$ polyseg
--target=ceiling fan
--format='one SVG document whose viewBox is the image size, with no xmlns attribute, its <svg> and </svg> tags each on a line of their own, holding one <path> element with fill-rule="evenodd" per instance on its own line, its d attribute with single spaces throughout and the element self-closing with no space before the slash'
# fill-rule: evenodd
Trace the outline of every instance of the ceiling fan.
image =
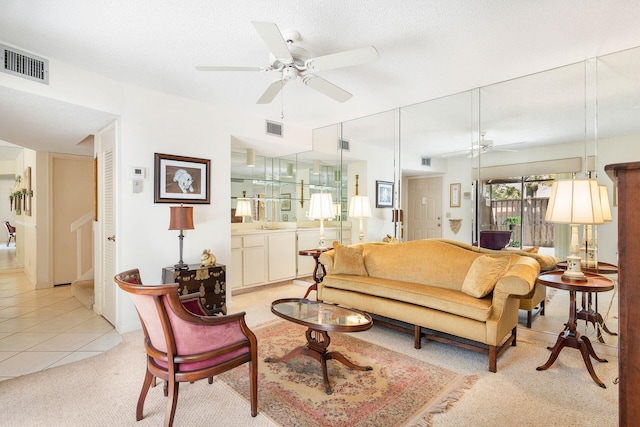
<svg viewBox="0 0 640 427">
<path fill-rule="evenodd" d="M 376 60 L 379 56 L 375 47 L 370 46 L 312 58 L 307 50 L 293 43 L 300 39 L 300 35 L 297 31 L 291 30 L 280 31 L 275 23 L 256 21 L 251 22 L 269 49 L 270 53 L 270 64 L 264 67 L 224 66 L 197 66 L 196 69 L 200 71 L 277 71 L 281 76 L 271 83 L 266 90 L 258 100 L 256 104 L 266 104 L 271 102 L 287 83 L 300 77 L 303 83 L 338 102 L 345 102 L 351 98 L 352 94 L 328 81 L 310 72 L 321 71 L 362 64 Z"/>
<path fill-rule="evenodd" d="M 441 156 L 445 158 L 452 157 L 458 157 L 465 156 L 471 158 L 475 158 L 480 154 L 484 154 L 495 151 L 510 152 L 516 152 L 519 150 L 510 149 L 505 147 L 522 143 L 523 141 L 511 144 L 495 146 L 493 141 L 484 139 L 486 133 L 482 132 L 480 141 L 474 141 L 471 150 L 468 149 L 444 154 Z"/>
</svg>

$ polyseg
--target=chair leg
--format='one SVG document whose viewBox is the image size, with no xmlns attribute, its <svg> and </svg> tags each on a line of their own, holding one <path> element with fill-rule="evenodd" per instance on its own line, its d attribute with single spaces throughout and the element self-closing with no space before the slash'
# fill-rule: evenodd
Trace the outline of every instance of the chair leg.
<svg viewBox="0 0 640 427">
<path fill-rule="evenodd" d="M 177 403 L 179 388 L 179 382 L 175 382 L 175 380 L 171 380 L 168 385 L 169 397 L 167 402 L 167 406 L 164 423 L 164 427 L 171 427 L 173 424 Z"/>
<path fill-rule="evenodd" d="M 145 377 L 141 391 L 138 401 L 136 409 L 136 420 L 139 421 L 143 418 L 143 409 L 145 400 L 149 389 L 154 378 L 154 377 L 147 369 Z"/>
<path fill-rule="evenodd" d="M 257 411 L 258 399 L 258 365 L 257 358 L 249 362 L 250 368 L 250 394 L 251 416 L 253 417 L 257 416 L 258 410 Z"/>
</svg>

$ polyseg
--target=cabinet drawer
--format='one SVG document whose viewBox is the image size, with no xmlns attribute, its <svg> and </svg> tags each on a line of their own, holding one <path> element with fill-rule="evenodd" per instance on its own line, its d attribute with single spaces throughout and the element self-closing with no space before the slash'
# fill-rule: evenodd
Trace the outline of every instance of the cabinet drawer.
<svg viewBox="0 0 640 427">
<path fill-rule="evenodd" d="M 264 242 L 265 242 L 264 236 L 260 235 L 262 236 L 244 236 L 242 237 L 243 241 L 243 247 L 247 248 L 248 247 L 253 247 L 264 246 Z"/>
<path fill-rule="evenodd" d="M 231 237 L 231 248 L 234 249 L 238 249 L 242 248 L 242 237 Z"/>
</svg>

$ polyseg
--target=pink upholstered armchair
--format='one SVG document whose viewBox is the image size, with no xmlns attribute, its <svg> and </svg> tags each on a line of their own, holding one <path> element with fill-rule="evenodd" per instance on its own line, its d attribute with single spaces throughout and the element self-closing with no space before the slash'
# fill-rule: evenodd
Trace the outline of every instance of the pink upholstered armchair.
<svg viewBox="0 0 640 427">
<path fill-rule="evenodd" d="M 255 336 L 245 323 L 244 312 L 218 317 L 196 315 L 192 313 L 202 309 L 196 300 L 186 298 L 186 304 L 192 312 L 186 310 L 179 296 L 177 284 L 143 286 L 138 269 L 133 269 L 118 274 L 113 278 L 119 287 L 130 294 L 140 318 L 145 337 L 145 347 L 147 354 L 147 370 L 137 405 L 136 418 L 139 422 L 143 417 L 143 409 L 145 398 L 155 377 L 165 380 L 164 396 L 169 396 L 166 409 L 164 426 L 172 426 L 177 404 L 179 382 L 192 382 L 207 377 L 211 385 L 214 376 L 248 362 L 250 366 L 250 403 L 252 416 L 257 416 L 257 341 Z"/>
</svg>

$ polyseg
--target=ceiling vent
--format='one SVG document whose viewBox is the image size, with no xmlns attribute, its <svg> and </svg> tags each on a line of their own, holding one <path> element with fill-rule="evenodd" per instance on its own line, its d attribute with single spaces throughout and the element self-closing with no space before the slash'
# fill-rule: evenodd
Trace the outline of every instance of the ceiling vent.
<svg viewBox="0 0 640 427">
<path fill-rule="evenodd" d="M 431 158 L 429 157 L 421 157 L 421 165 L 424 166 L 431 166 Z"/>
<path fill-rule="evenodd" d="M 282 137 L 283 135 L 283 124 L 266 120 L 266 134 L 269 135 Z"/>
<path fill-rule="evenodd" d="M 0 71 L 10 74 L 46 84 L 49 84 L 49 62 L 48 60 L 8 46 L 0 44 L 0 48 L 2 53 L 2 65 Z"/>
<path fill-rule="evenodd" d="M 339 147 L 337 147 L 341 150 L 349 151 L 350 149 L 350 145 L 349 140 L 341 139 L 339 139 Z"/>
</svg>

